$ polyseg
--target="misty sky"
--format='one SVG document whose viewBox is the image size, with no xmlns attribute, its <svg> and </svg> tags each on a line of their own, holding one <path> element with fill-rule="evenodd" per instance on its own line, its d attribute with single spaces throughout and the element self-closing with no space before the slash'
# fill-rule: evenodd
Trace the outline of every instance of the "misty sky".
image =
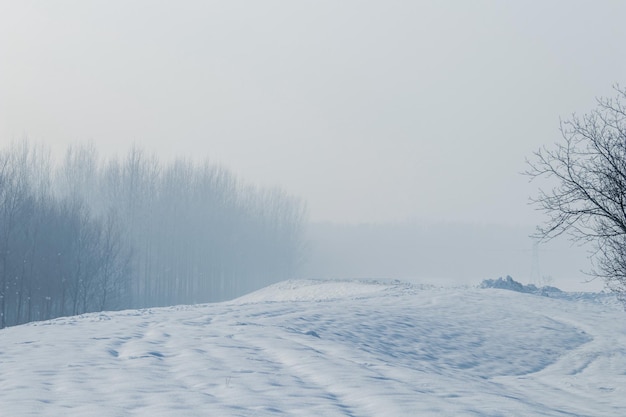
<svg viewBox="0 0 626 417">
<path fill-rule="evenodd" d="M 537 187 L 518 173 L 525 169 L 524 159 L 539 146 L 558 140 L 559 117 L 591 110 L 597 96 L 612 95 L 612 84 L 625 82 L 626 2 L 618 1 L 221 1 L 0 1 L 0 145 L 24 137 L 49 144 L 56 152 L 75 141 L 92 140 L 105 154 L 121 153 L 134 142 L 166 159 L 176 155 L 210 159 L 226 166 L 245 179 L 261 185 L 276 185 L 307 200 L 312 221 L 361 222 L 404 221 L 532 224 L 541 218 L 526 202 Z"/>
</svg>

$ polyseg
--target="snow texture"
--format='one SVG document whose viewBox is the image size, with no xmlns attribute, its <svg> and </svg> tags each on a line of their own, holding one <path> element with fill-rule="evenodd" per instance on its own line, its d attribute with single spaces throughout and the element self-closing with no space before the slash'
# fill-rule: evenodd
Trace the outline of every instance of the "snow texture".
<svg viewBox="0 0 626 417">
<path fill-rule="evenodd" d="M 557 298 L 491 288 L 446 288 L 424 287 L 397 282 L 359 281 L 286 281 L 227 303 L 90 314 L 0 330 L 0 416 L 73 416 L 314 416 L 623 416 L 626 409 L 626 332 L 622 307 L 605 293 L 582 298 L 563 294 Z"/>
</svg>

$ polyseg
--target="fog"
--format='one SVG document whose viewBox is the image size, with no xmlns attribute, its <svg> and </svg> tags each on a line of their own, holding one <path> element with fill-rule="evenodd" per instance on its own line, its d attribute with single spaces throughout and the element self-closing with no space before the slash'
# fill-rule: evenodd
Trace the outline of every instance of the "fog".
<svg viewBox="0 0 626 417">
<path fill-rule="evenodd" d="M 528 2 L 482 1 L 260 1 L 58 1 L 0 1 L 0 143 L 3 149 L 24 138 L 48 146 L 55 160 L 62 160 L 69 144 L 92 143 L 102 158 L 123 159 L 134 146 L 157 158 L 164 167 L 180 158 L 197 165 L 206 160 L 256 189 L 275 189 L 306 202 L 309 226 L 309 260 L 295 276 L 327 277 L 368 276 L 463 282 L 509 274 L 522 281 L 551 277 L 560 287 L 578 287 L 588 266 L 585 250 L 560 241 L 534 249 L 529 235 L 543 218 L 527 203 L 538 187 L 521 174 L 532 151 L 559 139 L 559 119 L 593 108 L 597 96 L 608 96 L 626 72 L 626 59 L 621 40 L 626 38 L 626 3 L 574 1 Z"/>
<path fill-rule="evenodd" d="M 596 291 L 604 289 L 603 281 L 590 276 L 589 249 L 562 239 L 540 244 L 529 236 L 535 231 L 527 227 L 480 224 L 440 223 L 426 225 L 413 223 L 340 225 L 332 223 L 314 223 L 308 226 L 309 250 L 307 261 L 301 269 L 302 275 L 307 278 L 323 277 L 341 279 L 394 279 L 438 286 L 457 285 L 476 285 L 486 279 L 511 276 L 519 281 L 542 286 L 554 286 L 571 291 Z"/>
</svg>

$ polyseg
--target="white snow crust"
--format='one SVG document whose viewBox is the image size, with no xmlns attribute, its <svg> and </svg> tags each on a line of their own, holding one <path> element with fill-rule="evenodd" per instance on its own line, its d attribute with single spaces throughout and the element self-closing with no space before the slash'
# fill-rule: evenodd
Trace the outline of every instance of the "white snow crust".
<svg viewBox="0 0 626 417">
<path fill-rule="evenodd" d="M 77 416 L 383 416 L 624 416 L 626 408 L 626 330 L 623 310 L 612 297 L 602 294 L 580 297 L 563 293 L 556 298 L 499 289 L 426 287 L 397 282 L 361 281 L 286 281 L 227 303 L 90 314 L 8 328 L 0 331 L 0 416 Z"/>
</svg>

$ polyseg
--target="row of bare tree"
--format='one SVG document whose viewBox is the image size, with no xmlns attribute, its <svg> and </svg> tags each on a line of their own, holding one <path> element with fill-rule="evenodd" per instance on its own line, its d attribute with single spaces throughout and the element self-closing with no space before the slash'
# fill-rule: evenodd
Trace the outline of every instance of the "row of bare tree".
<svg viewBox="0 0 626 417">
<path fill-rule="evenodd" d="M 228 299 L 294 275 L 303 254 L 303 228 L 306 211 L 301 201 L 278 190 L 260 189 L 243 184 L 225 169 L 207 162 L 200 163 L 179 159 L 165 164 L 134 146 L 123 158 L 101 158 L 93 145 L 79 145 L 68 148 L 62 161 L 56 165 L 44 148 L 20 141 L 0 153 L 0 327 L 66 315 L 109 309 L 134 308 L 214 301 Z"/>
</svg>

